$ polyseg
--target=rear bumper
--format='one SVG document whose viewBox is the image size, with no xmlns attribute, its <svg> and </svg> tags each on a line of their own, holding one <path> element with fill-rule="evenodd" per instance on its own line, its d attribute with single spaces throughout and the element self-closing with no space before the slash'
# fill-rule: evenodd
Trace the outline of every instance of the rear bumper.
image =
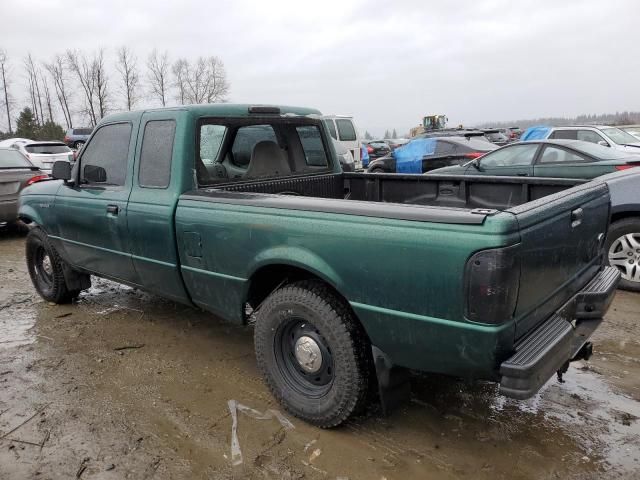
<svg viewBox="0 0 640 480">
<path fill-rule="evenodd" d="M 606 267 L 566 304 L 516 345 L 514 354 L 500 365 L 501 378 L 499 391 L 510 398 L 525 399 L 534 395 L 555 372 L 561 369 L 566 362 L 574 358 L 600 324 L 614 297 L 620 274 L 616 268 Z"/>
<path fill-rule="evenodd" d="M 0 200 L 0 223 L 7 222 L 12 222 L 17 220 L 18 210 L 18 202 L 16 198 L 12 200 L 6 200 L 4 201 Z"/>
</svg>

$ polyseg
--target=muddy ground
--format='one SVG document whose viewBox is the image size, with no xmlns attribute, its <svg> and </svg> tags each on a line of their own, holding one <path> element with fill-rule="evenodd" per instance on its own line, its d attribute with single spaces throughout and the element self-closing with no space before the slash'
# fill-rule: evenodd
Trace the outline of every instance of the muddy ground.
<svg viewBox="0 0 640 480">
<path fill-rule="evenodd" d="M 521 403 L 499 396 L 495 385 L 422 375 L 412 379 L 413 399 L 389 418 L 383 418 L 376 408 L 342 428 L 329 431 L 315 429 L 286 414 L 293 428 L 275 418 L 257 419 L 238 409 L 238 437 L 242 463 L 232 465 L 230 399 L 269 416 L 267 410 L 279 408 L 262 383 L 254 362 L 251 328 L 232 327 L 205 313 L 99 279 L 74 305 L 58 306 L 47 304 L 34 294 L 24 263 L 24 236 L 0 231 L 0 479 L 111 479 L 242 478 L 455 479 L 640 478 L 640 295 L 619 291 L 604 325 L 595 333 L 595 356 L 587 363 L 573 364 L 563 385 L 552 379 L 535 398 Z"/>
</svg>

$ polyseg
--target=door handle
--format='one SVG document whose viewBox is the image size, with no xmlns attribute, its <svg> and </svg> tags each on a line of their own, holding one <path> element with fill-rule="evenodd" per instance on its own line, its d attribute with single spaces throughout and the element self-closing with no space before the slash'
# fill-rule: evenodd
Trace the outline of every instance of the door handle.
<svg viewBox="0 0 640 480">
<path fill-rule="evenodd" d="M 107 205 L 106 212 L 109 214 L 117 215 L 119 212 L 119 207 L 116 205 Z"/>
<path fill-rule="evenodd" d="M 584 213 L 582 208 L 577 208 L 571 212 L 571 224 L 572 228 L 574 228 L 580 225 L 582 221 L 583 217 L 583 213 Z"/>
<path fill-rule="evenodd" d="M 519 173 L 516 175 L 521 176 L 528 176 L 528 173 Z"/>
</svg>

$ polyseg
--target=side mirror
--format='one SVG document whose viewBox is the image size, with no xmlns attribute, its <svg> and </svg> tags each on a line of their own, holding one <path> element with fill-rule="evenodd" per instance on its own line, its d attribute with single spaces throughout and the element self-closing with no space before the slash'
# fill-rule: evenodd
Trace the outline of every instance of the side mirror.
<svg viewBox="0 0 640 480">
<path fill-rule="evenodd" d="M 56 161 L 53 165 L 52 170 L 52 174 L 51 174 L 54 179 L 64 180 L 66 182 L 70 180 L 72 176 L 71 168 L 71 164 L 67 161 Z"/>
<path fill-rule="evenodd" d="M 476 170 L 481 171 L 482 171 L 482 168 L 481 168 L 479 159 L 475 159 L 473 160 L 472 160 L 471 164 Z"/>
<path fill-rule="evenodd" d="M 83 171 L 84 175 L 84 179 L 89 183 L 103 183 L 107 181 L 106 171 L 103 167 L 91 165 L 85 165 Z"/>
<path fill-rule="evenodd" d="M 607 141 L 601 140 L 597 142 L 599 145 L 607 147 L 610 147 L 609 143 L 605 142 Z"/>
</svg>

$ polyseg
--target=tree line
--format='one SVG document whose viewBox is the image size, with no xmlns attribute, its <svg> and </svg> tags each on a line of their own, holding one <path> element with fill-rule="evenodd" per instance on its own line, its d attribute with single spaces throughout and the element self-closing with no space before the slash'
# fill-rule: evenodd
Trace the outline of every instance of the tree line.
<svg viewBox="0 0 640 480">
<path fill-rule="evenodd" d="M 533 119 L 527 119 L 503 122 L 488 122 L 478 125 L 478 127 L 485 127 L 506 128 L 514 126 L 518 126 L 521 128 L 527 128 L 531 126 L 540 125 L 562 126 L 567 125 L 602 124 L 603 125 L 621 125 L 640 124 L 640 112 L 628 111 L 621 112 L 596 114 L 582 114 L 575 117 L 545 117 Z"/>
<path fill-rule="evenodd" d="M 95 126 L 107 113 L 144 107 L 150 104 L 165 106 L 180 104 L 214 103 L 227 101 L 230 86 L 223 61 L 217 56 L 199 57 L 192 59 L 182 57 L 171 59 L 167 51 L 161 52 L 155 49 L 144 58 L 140 58 L 126 45 L 115 50 L 115 62 L 108 66 L 104 47 L 92 53 L 71 49 L 45 60 L 34 58 L 30 52 L 24 59 L 10 61 L 6 51 L 0 48 L 0 118 L 4 117 L 9 137 L 14 131 L 14 112 L 28 108 L 31 120 L 37 128 L 42 129 L 48 125 L 63 125 L 70 129 L 76 126 Z M 25 99 L 15 93 L 17 84 L 24 85 L 26 89 Z"/>
</svg>

